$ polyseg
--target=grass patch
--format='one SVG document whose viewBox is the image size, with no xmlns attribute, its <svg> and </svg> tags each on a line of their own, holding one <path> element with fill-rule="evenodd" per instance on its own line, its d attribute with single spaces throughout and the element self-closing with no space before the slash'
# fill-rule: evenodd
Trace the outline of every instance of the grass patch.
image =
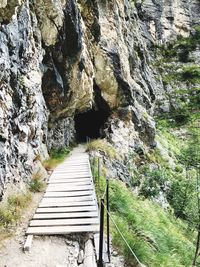
<svg viewBox="0 0 200 267">
<path fill-rule="evenodd" d="M 129 189 L 127 189 L 123 183 L 118 181 L 110 181 L 110 202 L 112 214 L 121 231 L 136 254 L 141 261 L 148 266 L 157 267 L 163 266 L 164 267 L 170 267 L 191 266 L 192 258 L 194 254 L 195 247 L 193 243 L 193 233 L 188 234 L 186 225 L 180 220 L 175 219 L 174 217 L 157 205 L 148 200 L 145 200 L 135 197 Z M 134 258 L 124 243 L 113 225 L 111 230 L 114 244 L 120 251 L 124 255 L 129 266 L 134 266 Z"/>
<path fill-rule="evenodd" d="M 119 156 L 117 152 L 114 147 L 105 140 L 103 139 L 99 139 L 92 141 L 89 143 L 88 143 L 87 147 L 87 151 L 98 151 L 102 153 L 106 156 L 111 159 L 119 159 Z"/>
<path fill-rule="evenodd" d="M 25 193 L 27 194 L 17 194 L 9 197 L 7 201 L 7 203 L 1 205 L 0 208 L 0 227 L 7 228 L 7 227 L 15 224 L 20 220 L 23 209 L 25 209 L 31 201 L 32 197 L 30 193 Z"/>
<path fill-rule="evenodd" d="M 200 82 L 200 67 L 197 65 L 190 65 L 192 66 L 187 66 L 183 68 L 181 75 L 182 80 L 184 81 L 188 81 L 194 84 Z"/>
<path fill-rule="evenodd" d="M 44 189 L 45 185 L 43 181 L 41 181 L 41 176 L 37 174 L 34 176 L 33 177 L 30 183 L 29 184 L 29 189 L 30 191 L 35 193 L 38 192 L 42 192 Z"/>
<path fill-rule="evenodd" d="M 46 170 L 50 170 L 54 169 L 57 165 L 63 162 L 68 154 L 70 153 L 70 149 L 68 148 L 63 148 L 59 149 L 52 149 L 49 154 L 50 154 L 50 158 L 46 160 L 43 162 L 43 166 L 44 166 Z"/>
</svg>

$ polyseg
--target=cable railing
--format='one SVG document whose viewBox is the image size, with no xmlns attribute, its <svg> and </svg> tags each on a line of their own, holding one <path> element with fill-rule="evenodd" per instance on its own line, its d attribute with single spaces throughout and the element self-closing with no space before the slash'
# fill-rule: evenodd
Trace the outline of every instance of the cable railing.
<svg viewBox="0 0 200 267">
<path fill-rule="evenodd" d="M 99 156 L 97 159 L 97 178 L 96 175 L 95 170 L 96 164 L 96 160 L 94 157 L 91 162 L 94 182 L 96 186 L 98 203 L 100 211 L 100 224 L 99 245 L 99 252 L 98 267 L 103 267 L 105 262 L 103 257 L 104 251 L 103 252 L 104 246 L 104 239 L 105 217 L 106 214 L 106 233 L 108 262 L 110 263 L 110 259 L 111 255 L 110 250 L 110 220 L 111 220 L 118 233 L 125 244 L 135 259 L 137 265 L 141 267 L 145 267 L 145 265 L 141 263 L 141 262 L 133 250 L 124 236 L 116 222 L 111 214 L 110 209 L 109 188 L 109 180 L 110 179 L 106 178 L 106 184 L 103 193 L 101 193 L 100 183 L 101 171 L 101 162 Z"/>
</svg>

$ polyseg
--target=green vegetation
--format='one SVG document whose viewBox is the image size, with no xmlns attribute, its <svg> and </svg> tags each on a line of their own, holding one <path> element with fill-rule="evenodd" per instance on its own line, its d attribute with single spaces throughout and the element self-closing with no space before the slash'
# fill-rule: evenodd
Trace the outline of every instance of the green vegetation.
<svg viewBox="0 0 200 267">
<path fill-rule="evenodd" d="M 176 218 L 168 212 L 163 210 L 159 205 L 155 204 L 149 200 L 137 197 L 122 182 L 111 180 L 110 183 L 110 201 L 111 215 L 130 246 L 141 262 L 147 266 L 158 267 L 170 267 L 191 266 L 192 261 L 195 249 L 194 240 L 194 233 L 187 228 L 187 224 Z M 111 220 L 111 231 L 113 244 L 125 257 L 128 266 L 135 266 L 135 259 L 122 239 Z M 100 185 L 101 189 L 101 193 L 103 193 L 105 186 L 105 178 L 101 177 Z"/>
<path fill-rule="evenodd" d="M 197 65 L 192 65 L 184 67 L 181 74 L 181 79 L 182 77 L 183 81 L 190 81 L 190 82 L 195 84 L 196 83 L 200 82 L 200 67 Z"/>
<path fill-rule="evenodd" d="M 187 37 L 183 37 L 181 36 L 173 43 L 169 43 L 168 45 L 160 46 L 157 47 L 157 53 L 161 55 L 162 56 L 164 61 L 167 62 L 170 60 L 173 60 L 173 62 L 176 57 L 177 61 L 185 63 L 193 61 L 192 60 L 192 58 L 190 56 L 190 52 L 194 51 L 197 47 L 199 45 L 200 39 L 200 26 L 196 26 L 195 28 L 194 26 L 194 32 L 191 36 Z"/>
<path fill-rule="evenodd" d="M 112 213 L 126 239 L 140 260 L 142 262 L 148 266 L 158 267 L 163 266 L 163 267 L 172 266 L 176 267 L 183 266 L 190 266 L 194 252 L 193 235 L 187 228 L 187 225 L 176 219 L 174 217 L 157 205 L 147 200 L 143 200 L 134 196 L 121 182 L 112 181 L 110 193 L 111 197 L 111 207 Z M 125 245 L 117 231 L 112 227 L 113 237 L 113 241 L 116 246 L 120 248 L 130 265 L 135 260 Z"/>
<path fill-rule="evenodd" d="M 148 153 L 140 155 L 132 155 L 135 166 L 132 170 L 132 179 L 131 183 L 133 187 L 138 189 L 138 196 L 134 195 L 122 182 L 116 181 L 110 181 L 111 212 L 114 219 L 123 234 L 135 253 L 142 262 L 148 266 L 171 266 L 177 267 L 184 266 L 192 266 L 192 262 L 195 254 L 195 237 L 198 229 L 199 219 L 199 214 L 197 202 L 197 184 L 196 180 L 197 174 L 191 163 L 198 164 L 200 145 L 198 124 L 196 119 L 189 121 L 183 125 L 177 124 L 176 119 L 168 117 L 169 118 L 157 118 L 157 141 L 161 144 L 155 149 L 151 149 Z M 112 223 L 112 234 L 114 246 L 125 256 L 128 266 L 135 266 L 135 260 Z M 158 205 L 151 201 L 160 195 L 160 191 L 170 204 L 168 210 L 164 210 Z M 102 194 L 105 187 L 105 178 L 101 176 L 100 185 Z M 102 175 L 104 176 L 106 172 L 103 167 Z M 97 171 L 95 167 L 94 174 L 96 175 Z M 188 170 L 187 171 L 187 166 L 191 166 Z M 198 261 L 195 266 L 199 266 Z M 194 131 L 196 136 L 194 139 Z"/>
<path fill-rule="evenodd" d="M 49 154 L 50 154 L 50 158 L 46 160 L 43 162 L 43 166 L 48 170 L 52 170 L 53 169 L 59 164 L 63 162 L 68 154 L 70 153 L 70 149 L 68 148 L 62 148 L 60 149 L 52 149 Z"/>
<path fill-rule="evenodd" d="M 105 140 L 103 139 L 99 139 L 92 141 L 89 143 L 88 143 L 87 147 L 87 151 L 99 151 L 101 152 L 109 158 L 111 159 L 115 159 L 119 158 L 119 156 L 116 151 L 114 147 Z"/>
<path fill-rule="evenodd" d="M 164 86 L 168 88 L 174 89 L 168 93 L 168 98 L 170 102 L 170 113 L 165 115 L 165 116 L 174 120 L 176 127 L 177 124 L 182 125 L 186 124 L 190 121 L 196 116 L 200 117 L 198 113 L 200 102 L 200 68 L 193 57 L 192 52 L 196 50 L 200 43 L 200 26 L 195 26 L 192 33 L 188 38 L 180 37 L 172 43 L 167 44 L 163 46 L 158 46 L 156 49 L 156 54 L 158 58 L 157 62 L 154 64 L 157 68 L 161 74 Z M 159 104 L 162 106 L 162 103 Z"/>
<path fill-rule="evenodd" d="M 157 54 L 159 58 L 156 66 L 160 71 L 165 86 L 171 85 L 166 91 L 169 92 L 168 99 L 170 103 L 170 113 L 167 112 L 156 118 L 157 124 L 157 135 L 156 140 L 158 144 L 157 148 L 140 154 L 135 152 L 131 157 L 133 167 L 130 169 L 132 177 L 131 184 L 134 189 L 137 189 L 137 196 L 127 189 L 124 184 L 118 181 L 110 181 L 111 212 L 121 231 L 132 248 L 140 260 L 148 266 L 171 267 L 191 266 L 195 255 L 195 266 L 200 266 L 200 227 L 200 173 L 199 169 L 200 153 L 200 139 L 199 124 L 200 114 L 199 110 L 200 100 L 200 67 L 195 63 L 191 52 L 195 50 L 200 43 L 200 27 L 195 27 L 195 32 L 190 37 L 186 38 L 180 37 L 176 42 L 157 48 Z M 120 236 L 112 223 L 112 233 L 114 245 L 125 255 L 128 266 L 135 266 L 134 258 L 130 253 Z M 116 156 L 110 156 L 108 151 L 110 145 L 102 140 L 97 140 L 88 145 L 88 150 L 99 150 L 112 160 Z M 159 206 L 155 204 L 152 200 L 157 200 L 160 194 L 168 201 L 169 206 L 168 210 L 164 210 Z M 101 193 L 105 186 L 105 178 L 101 177 Z M 173 92 L 169 89 L 172 88 Z"/>
<path fill-rule="evenodd" d="M 35 193 L 38 192 L 42 192 L 44 189 L 45 185 L 43 181 L 40 179 L 42 178 L 39 174 L 35 174 L 37 175 L 33 176 L 31 182 L 29 184 L 29 189 L 30 191 Z"/>
<path fill-rule="evenodd" d="M 195 119 L 181 127 L 178 124 L 175 128 L 175 123 L 172 123 L 167 120 L 161 119 L 162 120 L 157 120 L 158 131 L 158 135 L 157 139 L 161 144 L 164 149 L 168 152 L 176 165 L 173 169 L 168 166 L 165 171 L 166 174 L 170 183 L 170 189 L 167 194 L 168 200 L 174 210 L 176 216 L 183 219 L 188 222 L 189 225 L 195 228 L 197 224 L 197 215 L 198 213 L 197 208 L 196 185 L 197 170 L 193 166 L 198 165 L 200 158 L 199 159 L 200 143 L 200 136 L 199 129 L 195 127 L 197 127 L 197 122 Z M 178 135 L 173 132 L 177 131 Z"/>
<path fill-rule="evenodd" d="M 32 198 L 32 197 L 30 193 L 23 194 L 25 193 L 21 194 L 17 194 L 9 197 L 7 201 L 7 203 L 1 205 L 0 208 L 0 228 L 5 227 L 7 227 L 17 223 L 17 221 L 19 221 L 21 217 L 23 209 L 25 209 L 29 204 Z"/>
</svg>

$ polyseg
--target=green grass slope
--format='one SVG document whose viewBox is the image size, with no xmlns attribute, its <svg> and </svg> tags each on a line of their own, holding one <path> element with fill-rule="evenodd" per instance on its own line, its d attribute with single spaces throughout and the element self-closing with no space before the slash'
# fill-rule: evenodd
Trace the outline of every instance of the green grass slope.
<svg viewBox="0 0 200 267">
<path fill-rule="evenodd" d="M 111 181 L 110 186 L 111 210 L 114 219 L 133 250 L 142 263 L 147 266 L 156 267 L 171 267 L 192 266 L 192 261 L 195 249 L 193 237 L 193 233 L 188 229 L 186 224 L 169 213 L 165 211 L 159 206 L 147 199 L 137 198 L 121 181 Z M 112 229 L 113 243 L 125 256 L 128 266 L 135 266 L 135 260 L 119 234 L 116 230 L 115 226 L 112 223 Z"/>
</svg>

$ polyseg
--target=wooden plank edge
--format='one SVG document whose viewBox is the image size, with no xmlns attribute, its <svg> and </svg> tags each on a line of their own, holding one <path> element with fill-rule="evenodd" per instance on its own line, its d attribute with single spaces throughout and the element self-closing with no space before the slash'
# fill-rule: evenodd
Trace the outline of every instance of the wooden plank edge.
<svg viewBox="0 0 200 267">
<path fill-rule="evenodd" d="M 30 251 L 30 250 L 32 243 L 33 239 L 33 235 L 27 235 L 27 236 L 23 249 L 25 251 Z"/>
</svg>

